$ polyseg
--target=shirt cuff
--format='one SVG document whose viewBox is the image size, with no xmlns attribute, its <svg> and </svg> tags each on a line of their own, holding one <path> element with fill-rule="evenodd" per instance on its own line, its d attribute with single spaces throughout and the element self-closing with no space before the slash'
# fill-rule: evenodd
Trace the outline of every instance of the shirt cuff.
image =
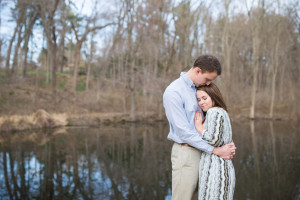
<svg viewBox="0 0 300 200">
<path fill-rule="evenodd" d="M 211 146 L 207 149 L 207 153 L 209 154 L 212 154 L 214 148 L 215 147 Z"/>
<path fill-rule="evenodd" d="M 207 130 L 205 129 L 203 129 L 202 133 L 200 134 L 203 139 L 204 132 Z"/>
</svg>

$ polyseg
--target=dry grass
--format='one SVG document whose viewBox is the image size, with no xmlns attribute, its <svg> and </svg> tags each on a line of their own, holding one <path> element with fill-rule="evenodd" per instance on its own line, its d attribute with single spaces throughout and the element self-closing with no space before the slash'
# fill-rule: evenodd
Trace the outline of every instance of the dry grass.
<svg viewBox="0 0 300 200">
<path fill-rule="evenodd" d="M 131 121 L 130 115 L 125 113 L 84 113 L 78 114 L 56 113 L 50 114 L 41 109 L 36 112 L 30 115 L 18 115 L 4 116 L 0 117 L 0 131 L 13 131 L 28 130 L 42 128 L 52 128 L 66 126 L 98 126 L 102 124 L 111 123 L 118 123 Z M 137 121 L 150 121 L 155 119 L 155 113 L 148 112 L 147 114 L 143 113 L 139 113 Z"/>
<path fill-rule="evenodd" d="M 68 125 L 67 124 L 67 119 L 66 114 L 50 114 L 48 113 L 44 110 L 41 109 L 36 112 L 30 115 L 18 115 L 4 116 L 0 117 L 0 129 L 1 131 L 22 130 L 40 128 L 51 128 Z"/>
</svg>

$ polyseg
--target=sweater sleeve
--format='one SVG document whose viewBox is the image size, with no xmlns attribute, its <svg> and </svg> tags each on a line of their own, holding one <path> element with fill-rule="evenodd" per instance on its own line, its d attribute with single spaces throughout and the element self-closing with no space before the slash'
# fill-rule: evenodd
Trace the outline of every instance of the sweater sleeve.
<svg viewBox="0 0 300 200">
<path fill-rule="evenodd" d="M 206 115 L 206 119 L 207 121 L 205 129 L 202 134 L 203 135 L 202 139 L 208 142 L 208 144 L 213 145 L 211 146 L 217 147 L 222 146 L 223 142 L 224 122 L 224 116 L 216 109 L 209 109 Z"/>
</svg>

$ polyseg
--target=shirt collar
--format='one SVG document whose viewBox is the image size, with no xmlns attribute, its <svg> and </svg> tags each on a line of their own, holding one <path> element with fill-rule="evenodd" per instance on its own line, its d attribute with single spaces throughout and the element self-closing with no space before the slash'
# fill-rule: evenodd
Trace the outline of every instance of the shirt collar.
<svg viewBox="0 0 300 200">
<path fill-rule="evenodd" d="M 180 76 L 189 87 L 195 87 L 194 83 L 193 82 L 186 74 L 186 72 L 181 72 Z"/>
</svg>

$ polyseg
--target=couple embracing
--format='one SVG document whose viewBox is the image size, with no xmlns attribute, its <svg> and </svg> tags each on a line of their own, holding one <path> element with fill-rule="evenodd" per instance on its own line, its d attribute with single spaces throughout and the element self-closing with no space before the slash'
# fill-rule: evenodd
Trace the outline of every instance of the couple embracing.
<svg viewBox="0 0 300 200">
<path fill-rule="evenodd" d="M 215 200 L 222 199 L 231 200 L 233 198 L 235 183 L 235 171 L 231 160 L 235 154 L 236 147 L 232 141 L 232 133 L 230 119 L 227 112 L 227 108 L 222 96 L 217 86 L 212 81 L 219 75 L 221 75 L 221 65 L 217 58 L 211 55 L 203 55 L 196 59 L 192 68 L 187 72 L 182 72 L 179 78 L 172 82 L 166 89 L 163 96 L 163 102 L 166 114 L 170 127 L 170 131 L 168 135 L 168 139 L 174 142 L 171 153 L 172 171 L 172 200 L 190 200 L 198 185 L 198 200 L 211 199 Z"/>
</svg>

